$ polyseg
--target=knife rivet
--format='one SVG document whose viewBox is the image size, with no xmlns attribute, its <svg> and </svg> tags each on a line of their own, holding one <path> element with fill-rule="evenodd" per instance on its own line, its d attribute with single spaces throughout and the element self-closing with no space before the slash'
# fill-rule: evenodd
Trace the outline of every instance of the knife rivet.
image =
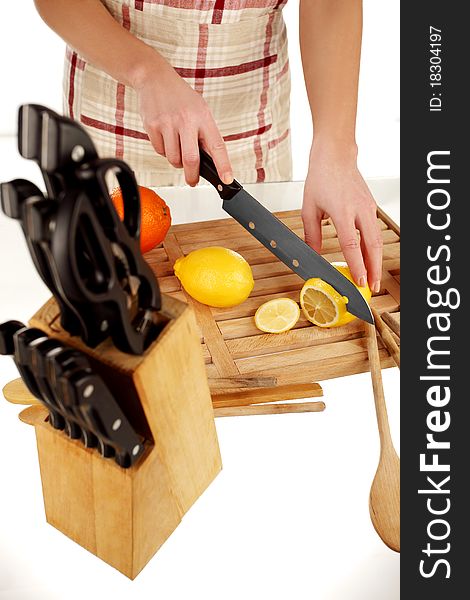
<svg viewBox="0 0 470 600">
<path fill-rule="evenodd" d="M 71 157 L 73 161 L 78 162 L 82 160 L 84 158 L 85 154 L 85 149 L 80 145 L 75 145 L 71 152 Z"/>
<path fill-rule="evenodd" d="M 136 447 L 135 445 L 132 451 L 132 455 L 135 456 L 137 455 L 140 450 L 140 445 L 136 445 Z"/>
<path fill-rule="evenodd" d="M 84 398 L 88 398 L 93 394 L 94 390 L 94 386 L 90 384 L 91 385 L 86 386 L 83 392 L 83 396 Z"/>
<path fill-rule="evenodd" d="M 251 221 L 250 221 L 248 225 L 250 229 L 254 230 L 255 228 L 255 223 Z"/>
<path fill-rule="evenodd" d="M 297 259 L 293 259 L 292 263 L 294 267 L 299 267 L 299 261 Z"/>
<path fill-rule="evenodd" d="M 109 325 L 107 320 L 103 320 L 100 325 L 100 330 L 103 332 L 107 330 Z"/>
<path fill-rule="evenodd" d="M 223 191 L 223 187 L 220 183 L 217 187 L 218 191 L 221 192 Z"/>
<path fill-rule="evenodd" d="M 113 424 L 112 427 L 113 431 L 117 431 L 120 427 L 122 423 L 121 419 L 116 419 Z"/>
<path fill-rule="evenodd" d="M 272 240 L 270 241 L 270 245 L 272 248 L 276 248 L 277 246 L 277 245 L 276 241 Z"/>
</svg>

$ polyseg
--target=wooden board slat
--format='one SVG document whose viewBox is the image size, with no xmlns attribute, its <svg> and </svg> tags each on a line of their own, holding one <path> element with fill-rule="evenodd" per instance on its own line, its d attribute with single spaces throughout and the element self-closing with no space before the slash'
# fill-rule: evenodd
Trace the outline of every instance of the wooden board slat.
<svg viewBox="0 0 470 600">
<path fill-rule="evenodd" d="M 173 226 L 162 246 L 146 254 L 146 259 L 158 277 L 162 291 L 174 298 L 185 301 L 193 307 L 201 332 L 202 351 L 208 377 L 212 380 L 213 394 L 220 398 L 228 393 L 246 403 L 246 397 L 259 395 L 259 388 L 230 388 L 230 382 L 248 376 L 261 381 L 274 377 L 279 387 L 306 384 L 331 378 L 359 373 L 369 369 L 362 322 L 357 320 L 341 328 L 321 329 L 313 326 L 302 316 L 295 328 L 281 335 L 261 333 L 254 325 L 253 316 L 262 303 L 273 298 L 286 297 L 298 301 L 303 281 L 232 219 L 220 219 L 215 221 L 190 223 Z M 173 264 L 177 258 L 195 249 L 213 245 L 219 245 L 239 251 L 251 265 L 255 282 L 253 292 L 242 305 L 224 309 L 207 307 L 188 297 L 173 272 Z M 384 244 L 382 290 L 372 298 L 372 306 L 379 312 L 396 313 L 400 307 L 400 229 L 386 214 L 379 209 L 378 220 Z M 322 255 L 331 262 L 344 260 L 334 226 L 329 219 L 322 222 L 323 244 Z M 302 220 L 299 209 L 274 213 L 299 236 L 303 236 Z M 381 367 L 392 367 L 394 363 L 385 348 L 380 347 Z"/>
</svg>

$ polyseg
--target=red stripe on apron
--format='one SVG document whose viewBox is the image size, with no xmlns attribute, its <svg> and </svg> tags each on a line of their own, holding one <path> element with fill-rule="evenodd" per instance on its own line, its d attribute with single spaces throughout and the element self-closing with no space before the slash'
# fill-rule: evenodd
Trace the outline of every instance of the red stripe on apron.
<svg viewBox="0 0 470 600">
<path fill-rule="evenodd" d="M 69 113 L 70 118 L 74 119 L 74 114 L 73 107 L 75 92 L 75 75 L 77 63 L 77 52 L 72 53 L 71 61 L 69 81 L 69 93 L 68 97 Z"/>
<path fill-rule="evenodd" d="M 279 81 L 282 77 L 288 73 L 289 69 L 289 60 L 287 60 L 279 73 L 277 74 L 276 81 Z"/>
<path fill-rule="evenodd" d="M 81 113 L 80 117 L 80 121 L 85 125 L 104 131 L 117 135 L 138 139 L 149 141 L 149 137 L 146 133 L 109 123 L 89 117 Z"/>
<path fill-rule="evenodd" d="M 139 139 L 149 141 L 148 135 L 144 132 L 116 125 L 92 118 L 82 113 L 80 116 L 80 121 L 85 125 L 104 131 L 117 135 L 129 137 L 135 139 Z M 257 135 L 260 135 L 270 130 L 273 124 L 268 124 L 261 128 L 233 134 L 229 134 L 223 137 L 224 141 L 233 141 L 243 139 Z M 280 137 L 279 142 L 287 136 L 289 129 Z"/>
<path fill-rule="evenodd" d="M 195 75 L 195 91 L 196 91 L 202 94 L 204 87 L 204 81 L 206 74 L 205 68 L 206 64 L 207 50 L 209 34 L 208 24 L 201 24 L 199 27 L 199 32 L 198 49 L 195 73 L 201 73 L 201 75 Z"/>
<path fill-rule="evenodd" d="M 265 127 L 265 111 L 267 104 L 267 94 L 269 87 L 269 64 L 264 67 L 263 78 L 263 85 L 260 97 L 260 107 L 258 113 L 258 120 L 259 128 Z M 264 168 L 262 167 L 263 161 L 263 154 L 260 137 L 258 135 L 254 142 L 254 149 L 256 160 L 255 166 L 257 174 L 257 182 L 264 182 L 266 176 Z M 270 46 L 272 37 L 272 24 L 274 16 L 274 13 L 270 13 L 266 28 L 264 47 L 264 56 L 269 57 Z"/>
<path fill-rule="evenodd" d="M 274 148 L 280 143 L 286 139 L 289 134 L 290 129 L 288 129 L 284 131 L 282 135 L 268 142 L 268 149 L 272 149 Z"/>
<path fill-rule="evenodd" d="M 115 112 L 116 128 L 116 148 L 115 152 L 116 158 L 121 159 L 124 157 L 124 141 L 123 134 L 117 131 L 124 131 L 125 93 L 126 89 L 124 84 L 117 82 L 116 99 L 116 108 Z M 130 17 L 129 6 L 123 4 L 122 9 L 122 24 L 125 30 L 130 30 Z"/>
<path fill-rule="evenodd" d="M 224 141 L 233 141 L 247 138 L 256 135 L 260 135 L 270 130 L 273 124 L 269 124 L 255 130 L 252 130 L 241 133 L 234 134 L 230 134 L 223 137 Z"/>
<path fill-rule="evenodd" d="M 212 24 L 220 24 L 222 21 L 224 8 L 225 0 L 216 0 L 214 7 L 212 19 Z"/>
<path fill-rule="evenodd" d="M 208 78 L 228 76 L 232 76 L 253 71 L 261 68 L 265 68 L 277 61 L 277 55 L 271 55 L 257 60 L 248 62 L 237 65 L 215 68 L 195 68 L 175 67 L 176 72 L 182 77 L 189 78 Z"/>
</svg>

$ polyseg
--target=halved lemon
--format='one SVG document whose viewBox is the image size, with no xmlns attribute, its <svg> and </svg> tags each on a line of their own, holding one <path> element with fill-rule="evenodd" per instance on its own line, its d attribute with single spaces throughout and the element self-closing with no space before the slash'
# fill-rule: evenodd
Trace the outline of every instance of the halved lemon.
<svg viewBox="0 0 470 600">
<path fill-rule="evenodd" d="M 290 330 L 297 322 L 300 316 L 300 309 L 297 303 L 293 300 L 289 298 L 276 298 L 266 302 L 257 308 L 254 318 L 256 327 L 264 332 L 271 333 L 281 333 Z"/>
<path fill-rule="evenodd" d="M 306 281 L 300 293 L 300 303 L 305 317 L 311 322 L 320 327 L 338 327 L 346 324 L 357 318 L 347 311 L 347 298 L 343 296 L 338 292 L 329 284 L 319 278 L 313 278 Z M 346 263 L 332 263 L 344 276 L 354 283 L 348 267 Z M 355 284 L 356 286 L 367 302 L 370 302 L 371 296 L 371 292 L 368 286 L 360 287 Z"/>
</svg>

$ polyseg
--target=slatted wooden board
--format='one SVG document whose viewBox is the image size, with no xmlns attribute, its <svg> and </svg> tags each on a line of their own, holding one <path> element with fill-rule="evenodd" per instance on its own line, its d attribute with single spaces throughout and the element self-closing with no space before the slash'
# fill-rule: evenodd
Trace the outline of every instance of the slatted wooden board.
<svg viewBox="0 0 470 600">
<path fill-rule="evenodd" d="M 298 301 L 303 281 L 231 218 L 213 221 L 183 224 L 172 226 L 162 246 L 147 254 L 146 258 L 158 277 L 162 291 L 193 305 L 200 329 L 203 354 L 214 400 L 228 394 L 247 398 L 255 396 L 257 386 L 277 386 L 287 398 L 287 389 L 303 388 L 299 385 L 362 372 L 369 370 L 363 323 L 358 320 L 337 329 L 323 329 L 313 326 L 302 315 L 294 330 L 281 334 L 263 334 L 255 326 L 253 316 L 259 305 L 272 298 L 286 296 Z M 175 259 L 195 249 L 215 245 L 231 248 L 242 254 L 252 267 L 255 283 L 254 290 L 248 299 L 239 306 L 224 309 L 208 307 L 192 299 L 185 293 L 173 272 Z M 377 312 L 397 312 L 400 304 L 400 234 L 398 226 L 383 212 L 379 210 L 379 222 L 384 243 L 382 289 L 371 301 Z M 323 224 L 323 255 L 330 261 L 344 260 L 334 226 L 326 220 Z M 275 214 L 298 235 L 304 235 L 299 209 Z M 380 357 L 384 368 L 394 366 L 393 360 L 379 340 Z M 299 391 L 296 397 L 306 397 Z"/>
</svg>

